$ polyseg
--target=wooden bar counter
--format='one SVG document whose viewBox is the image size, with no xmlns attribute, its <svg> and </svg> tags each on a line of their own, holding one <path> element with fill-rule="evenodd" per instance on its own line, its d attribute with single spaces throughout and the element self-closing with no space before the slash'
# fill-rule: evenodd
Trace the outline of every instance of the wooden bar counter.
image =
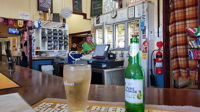
<svg viewBox="0 0 200 112">
<path fill-rule="evenodd" d="M 0 90 L 0 95 L 17 92 L 31 105 L 32 105 L 45 98 L 62 98 L 62 99 L 66 98 L 65 95 L 64 87 L 63 82 L 61 77 L 50 75 L 37 71 L 30 69 L 18 66 L 16 66 L 16 69 L 14 73 L 10 75 L 7 69 L 8 68 L 6 64 L 0 62 L 0 72 L 19 84 L 21 87 L 17 88 L 5 89 Z M 200 91 L 198 90 L 182 89 L 166 89 L 150 88 L 146 88 L 146 104 L 170 105 L 186 105 L 199 106 L 200 108 Z M 89 96 L 89 100 L 106 101 L 119 102 L 123 102 L 124 100 L 124 87 L 122 86 L 115 86 L 95 85 L 91 85 L 90 90 Z"/>
</svg>

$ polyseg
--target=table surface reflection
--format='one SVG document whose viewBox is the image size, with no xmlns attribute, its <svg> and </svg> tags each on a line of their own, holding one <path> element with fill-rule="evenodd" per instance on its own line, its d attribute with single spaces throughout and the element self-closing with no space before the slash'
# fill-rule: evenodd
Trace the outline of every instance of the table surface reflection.
<svg viewBox="0 0 200 112">
<path fill-rule="evenodd" d="M 0 62 L 0 73 L 2 73 L 17 83 L 22 87 L 0 90 L 0 95 L 11 93 L 15 93 L 17 92 L 31 105 L 32 105 L 43 99 L 48 98 L 59 98 L 64 99 L 66 98 L 62 78 L 37 71 L 31 69 L 18 66 L 16 66 L 16 68 L 15 72 L 11 75 L 9 75 L 9 73 L 7 69 L 7 65 L 4 63 Z M 146 92 L 145 102 L 148 104 L 169 105 L 186 105 L 199 106 L 200 108 L 200 91 L 198 90 L 184 89 L 160 88 L 146 88 L 145 94 Z M 124 87 L 122 86 L 115 86 L 95 85 L 91 85 L 90 90 L 89 96 L 89 100 L 105 101 L 118 102 L 123 102 L 124 100 Z"/>
</svg>

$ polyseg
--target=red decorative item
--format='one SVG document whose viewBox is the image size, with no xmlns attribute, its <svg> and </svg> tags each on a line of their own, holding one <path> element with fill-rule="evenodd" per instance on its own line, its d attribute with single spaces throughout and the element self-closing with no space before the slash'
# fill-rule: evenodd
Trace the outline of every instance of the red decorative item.
<svg viewBox="0 0 200 112">
<path fill-rule="evenodd" d="M 32 27 L 33 26 L 33 22 L 32 21 L 28 21 L 26 25 L 28 26 L 26 27 Z"/>
<path fill-rule="evenodd" d="M 13 27 L 15 23 L 15 20 L 11 19 L 9 19 L 8 22 L 8 26 Z"/>
<path fill-rule="evenodd" d="M 195 36 L 196 31 L 197 33 L 197 28 L 186 28 L 186 32 L 188 32 L 190 36 Z"/>
<path fill-rule="evenodd" d="M 143 53 L 147 53 L 148 49 L 148 43 L 146 39 L 142 44 L 142 51 Z"/>
<path fill-rule="evenodd" d="M 0 17 L 0 24 L 3 24 L 4 20 L 5 19 Z"/>
<path fill-rule="evenodd" d="M 23 35 L 25 41 L 29 40 L 28 39 L 28 32 L 24 32 Z"/>
</svg>

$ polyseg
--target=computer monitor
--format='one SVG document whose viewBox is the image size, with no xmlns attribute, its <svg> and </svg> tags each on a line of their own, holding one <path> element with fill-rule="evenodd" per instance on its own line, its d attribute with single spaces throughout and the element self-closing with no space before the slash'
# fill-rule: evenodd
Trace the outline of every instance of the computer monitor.
<svg viewBox="0 0 200 112">
<path fill-rule="evenodd" d="M 110 45 L 106 44 L 101 44 L 103 45 L 96 45 L 95 52 L 94 50 L 93 58 L 100 59 L 105 59 L 107 57 L 108 53 L 108 52 Z"/>
</svg>

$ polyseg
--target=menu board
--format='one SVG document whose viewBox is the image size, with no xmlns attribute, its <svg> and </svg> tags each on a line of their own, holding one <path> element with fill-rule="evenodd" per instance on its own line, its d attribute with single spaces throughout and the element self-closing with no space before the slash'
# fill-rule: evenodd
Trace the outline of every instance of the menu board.
<svg viewBox="0 0 200 112">
<path fill-rule="evenodd" d="M 102 0 L 91 0 L 91 16 L 97 16 L 102 14 Z"/>
</svg>

